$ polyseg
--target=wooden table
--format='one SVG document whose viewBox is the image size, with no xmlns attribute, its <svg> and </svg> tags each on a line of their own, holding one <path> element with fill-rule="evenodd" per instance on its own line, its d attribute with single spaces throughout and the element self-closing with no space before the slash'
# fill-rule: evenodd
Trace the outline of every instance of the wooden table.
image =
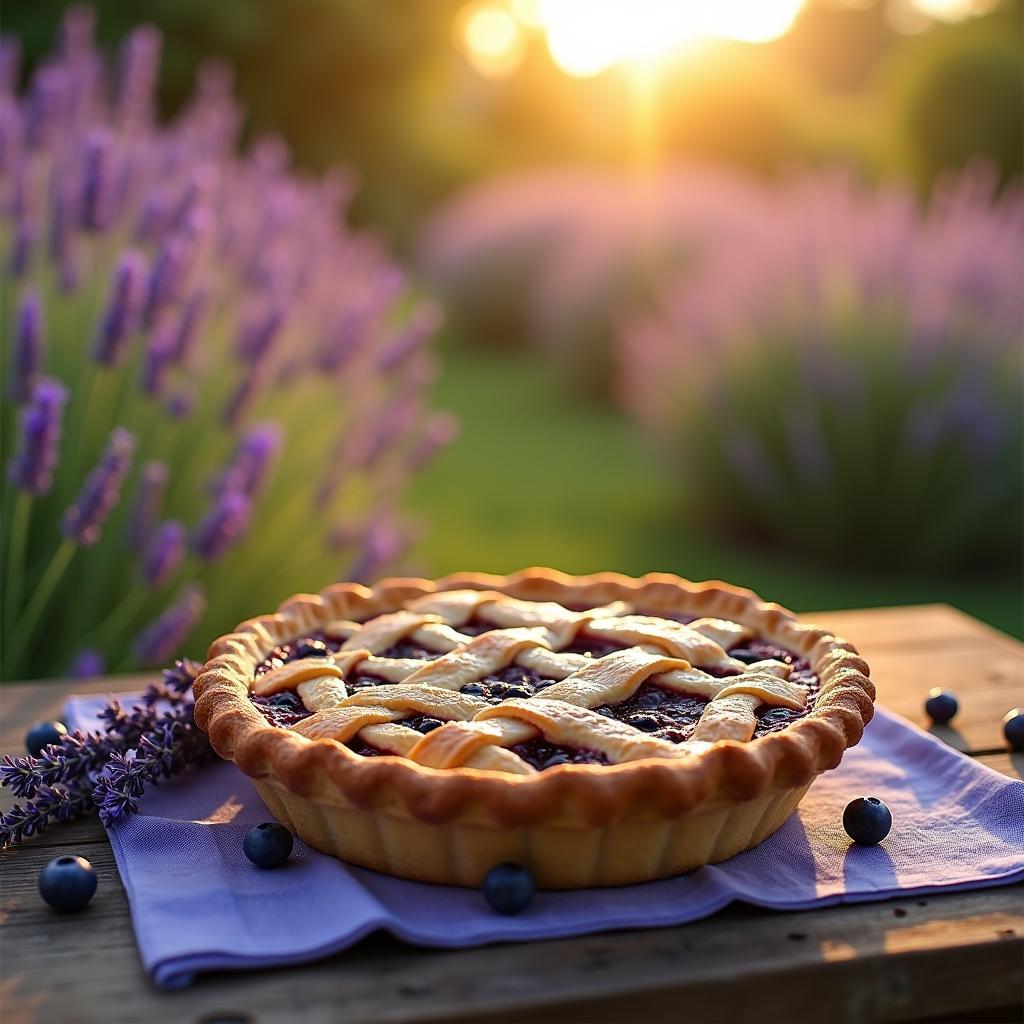
<svg viewBox="0 0 1024 1024">
<path fill-rule="evenodd" d="M 126 901 L 104 833 L 93 819 L 57 828 L 3 855 L 1 1012 L 5 1024 L 27 1021 L 133 1022 L 188 1021 L 205 1024 L 250 1024 L 299 1018 L 313 1022 L 480 1021 L 794 1021 L 1020 1020 L 1024 977 L 1024 885 L 785 914 L 736 905 L 706 920 L 677 927 L 452 952 L 409 948 L 383 936 L 372 937 L 351 950 L 310 966 L 203 977 L 187 991 L 165 994 L 154 989 L 139 967 Z M 947 606 L 815 614 L 814 618 L 855 642 L 870 662 L 882 704 L 914 721 L 922 722 L 922 703 L 931 685 L 952 689 L 962 699 L 955 729 L 935 730 L 956 747 L 1006 775 L 1022 778 L 1024 755 L 1008 753 L 1000 731 L 1001 716 L 1024 697 L 1024 646 Z M 18 751 L 29 723 L 55 718 L 67 693 L 132 688 L 139 680 L 117 679 L 4 687 L 0 750 Z M 81 853 L 95 864 L 101 883 L 87 912 L 61 918 L 49 912 L 36 893 L 38 871 L 50 858 L 65 852 Z"/>
</svg>

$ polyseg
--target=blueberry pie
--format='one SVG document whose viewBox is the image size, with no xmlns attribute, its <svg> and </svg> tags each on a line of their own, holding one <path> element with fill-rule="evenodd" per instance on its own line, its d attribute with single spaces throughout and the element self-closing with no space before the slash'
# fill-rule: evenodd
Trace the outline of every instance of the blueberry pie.
<svg viewBox="0 0 1024 1024">
<path fill-rule="evenodd" d="M 196 685 L 196 719 L 219 753 L 249 774 L 273 814 L 315 847 L 351 862 L 405 878 L 476 886 L 491 867 L 504 861 L 526 865 L 543 888 L 569 888 L 632 883 L 664 877 L 728 858 L 770 836 L 793 811 L 817 774 L 836 766 L 871 718 L 874 692 L 866 665 L 850 645 L 745 591 L 717 582 L 695 584 L 671 575 L 571 577 L 548 569 L 532 569 L 506 577 L 467 573 L 438 580 L 390 579 L 371 588 L 347 583 L 288 600 L 275 614 L 250 620 L 215 642 Z"/>
</svg>

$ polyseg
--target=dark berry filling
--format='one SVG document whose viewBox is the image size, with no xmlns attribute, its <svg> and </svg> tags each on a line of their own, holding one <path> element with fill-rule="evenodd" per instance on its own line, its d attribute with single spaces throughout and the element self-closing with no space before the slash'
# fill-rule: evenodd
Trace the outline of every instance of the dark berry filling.
<svg viewBox="0 0 1024 1024">
<path fill-rule="evenodd" d="M 629 699 L 614 706 L 604 705 L 594 710 L 659 738 L 678 743 L 690 738 L 707 702 L 703 697 L 666 690 L 646 683 Z M 763 704 L 756 712 L 755 738 L 780 731 L 813 710 L 821 683 L 805 659 L 764 639 L 755 639 L 728 651 L 731 657 L 746 664 L 775 659 L 791 666 L 791 680 L 808 687 L 807 707 L 798 711 Z M 511 698 L 530 699 L 557 681 L 529 669 L 512 665 L 464 686 L 461 692 L 496 704 Z M 315 633 L 276 648 L 254 671 L 257 678 L 272 669 L 300 658 L 322 656 L 337 651 L 342 644 Z M 539 740 L 512 748 L 537 769 L 564 763 L 607 763 L 597 752 L 558 747 Z M 250 697 L 270 724 L 287 729 L 310 715 L 293 689 L 265 697 Z M 596 659 L 625 648 L 621 645 L 588 635 L 584 629 L 566 653 L 583 654 Z M 443 654 L 404 640 L 380 652 L 379 657 L 431 661 Z M 350 691 L 388 684 L 389 680 L 358 671 L 345 680 Z M 402 724 L 426 733 L 443 724 L 439 719 L 421 715 L 404 720 Z M 497 627 L 481 620 L 473 620 L 459 627 L 459 631 L 476 637 Z M 381 752 L 357 739 L 347 745 L 365 756 L 378 756 Z M 708 666 L 700 669 L 720 679 L 738 674 L 738 670 Z M 692 621 L 692 616 L 676 616 L 678 622 Z"/>
<path fill-rule="evenodd" d="M 596 751 L 561 746 L 550 743 L 542 738 L 516 745 L 510 749 L 521 758 L 538 770 L 542 770 L 564 764 L 609 764 L 604 755 Z"/>
<path fill-rule="evenodd" d="M 670 691 L 646 682 L 627 700 L 613 706 L 604 705 L 594 709 L 600 713 L 657 737 L 678 743 L 689 738 L 707 703 L 704 697 Z"/>
<path fill-rule="evenodd" d="M 307 710 L 297 692 L 293 690 L 285 690 L 269 696 L 258 696 L 254 694 L 250 694 L 251 701 L 261 712 L 269 724 L 282 728 L 288 728 L 310 716 L 311 712 Z"/>
</svg>

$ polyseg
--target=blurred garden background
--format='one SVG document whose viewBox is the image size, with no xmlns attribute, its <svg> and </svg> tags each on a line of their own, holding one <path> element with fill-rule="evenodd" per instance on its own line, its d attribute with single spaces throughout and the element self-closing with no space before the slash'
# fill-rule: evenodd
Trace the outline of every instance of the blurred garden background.
<svg viewBox="0 0 1024 1024">
<path fill-rule="evenodd" d="M 390 0 L 100 0 L 92 11 L 42 0 L 6 6 L 0 161 L 3 207 L 5 678 L 122 668 L 202 651 L 210 637 L 298 590 L 395 569 L 429 574 L 549 564 L 571 572 L 660 570 L 735 581 L 800 610 L 944 600 L 1021 636 L 1024 487 L 1022 392 L 1024 13 L 1018 0 Z"/>
</svg>

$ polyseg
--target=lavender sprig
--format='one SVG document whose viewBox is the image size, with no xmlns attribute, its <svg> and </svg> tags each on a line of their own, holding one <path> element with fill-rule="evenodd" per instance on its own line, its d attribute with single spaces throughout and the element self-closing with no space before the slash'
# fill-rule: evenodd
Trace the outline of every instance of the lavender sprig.
<svg viewBox="0 0 1024 1024">
<path fill-rule="evenodd" d="M 91 811 L 94 807 L 92 790 L 87 787 L 66 789 L 50 786 L 41 786 L 33 799 L 24 805 L 15 804 L 8 813 L 0 815 L 0 848 L 5 848 L 42 832 L 54 821 L 66 822 Z"/>
<path fill-rule="evenodd" d="M 42 831 L 55 821 L 64 821 L 98 809 L 102 821 L 107 825 L 137 810 L 138 800 L 146 786 L 212 759 L 213 753 L 205 736 L 194 724 L 191 686 L 200 668 L 195 662 L 179 661 L 146 689 L 139 704 L 127 711 L 113 698 L 100 714 L 103 731 L 75 732 L 43 750 L 39 757 L 4 757 L 0 763 L 0 784 L 9 788 L 27 803 L 14 805 L 8 813 L 0 815 L 0 847 L 8 847 Z"/>
</svg>

